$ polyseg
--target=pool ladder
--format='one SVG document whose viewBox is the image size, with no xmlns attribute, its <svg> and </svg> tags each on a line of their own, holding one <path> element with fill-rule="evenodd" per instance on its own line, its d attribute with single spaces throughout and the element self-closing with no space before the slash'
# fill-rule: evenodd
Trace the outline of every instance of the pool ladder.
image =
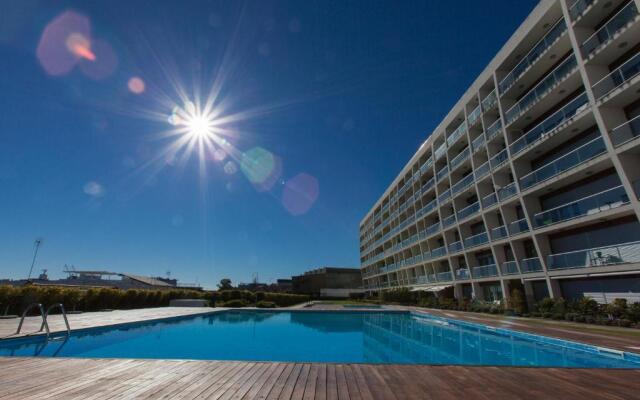
<svg viewBox="0 0 640 400">
<path fill-rule="evenodd" d="M 41 332 L 45 329 L 48 338 L 50 334 L 50 329 L 48 323 L 48 317 L 51 311 L 56 308 L 60 308 L 66 326 L 67 336 L 71 335 L 70 334 L 70 327 L 67 316 L 66 311 L 62 303 L 57 303 L 50 306 L 45 312 L 43 307 L 41 303 L 32 303 L 27 307 L 23 313 L 18 327 L 16 333 L 16 335 L 20 333 L 22 327 L 26 316 L 29 311 L 36 307 L 39 311 L 42 318 L 42 323 L 39 330 L 36 332 Z"/>
</svg>

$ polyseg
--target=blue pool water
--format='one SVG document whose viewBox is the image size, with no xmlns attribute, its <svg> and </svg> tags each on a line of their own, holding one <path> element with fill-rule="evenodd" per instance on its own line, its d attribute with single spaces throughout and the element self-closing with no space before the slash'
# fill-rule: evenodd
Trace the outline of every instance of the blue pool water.
<svg viewBox="0 0 640 400">
<path fill-rule="evenodd" d="M 505 330 L 497 330 L 476 324 L 406 313 L 351 311 L 335 312 L 243 311 L 220 312 L 200 316 L 77 331 L 67 340 L 59 338 L 47 342 L 43 337 L 0 341 L 0 356 L 35 356 L 124 358 L 193 359 L 286 361 L 343 362 L 426 364 L 504 365 L 531 366 L 626 368 L 640 368 L 640 356 L 627 353 L 620 355 L 602 353 L 591 346 Z"/>
</svg>

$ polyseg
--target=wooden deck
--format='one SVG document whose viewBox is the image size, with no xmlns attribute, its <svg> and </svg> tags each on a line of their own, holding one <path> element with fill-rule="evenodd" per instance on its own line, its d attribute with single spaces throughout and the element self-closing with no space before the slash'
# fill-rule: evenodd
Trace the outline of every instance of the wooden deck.
<svg viewBox="0 0 640 400">
<path fill-rule="evenodd" d="M 424 399 L 476 399 L 480 400 L 513 399 L 640 399 L 640 370 L 590 370 L 397 365 L 277 363 L 159 360 L 26 358 L 0 358 L 0 399 L 124 399 L 128 398 L 213 399 Z"/>
</svg>

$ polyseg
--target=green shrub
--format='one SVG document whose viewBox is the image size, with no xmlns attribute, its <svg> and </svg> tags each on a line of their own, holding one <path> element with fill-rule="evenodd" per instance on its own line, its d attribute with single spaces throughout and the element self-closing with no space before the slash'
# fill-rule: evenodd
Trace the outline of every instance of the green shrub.
<svg viewBox="0 0 640 400">
<path fill-rule="evenodd" d="M 307 295 L 294 294 L 282 293 L 275 293 L 265 292 L 263 300 L 266 301 L 275 303 L 279 307 L 287 307 L 303 303 L 310 301 L 310 297 Z"/>
<path fill-rule="evenodd" d="M 408 288 L 400 288 L 398 289 L 393 289 L 381 292 L 381 300 L 388 303 L 398 303 L 408 305 L 413 305 L 417 304 L 417 295 L 415 292 L 411 292 Z"/>
<path fill-rule="evenodd" d="M 223 307 L 238 308 L 246 307 L 250 305 L 250 303 L 243 299 L 234 299 L 226 301 L 222 305 Z"/>
<path fill-rule="evenodd" d="M 538 312 L 544 315 L 546 313 L 550 314 L 553 310 L 555 304 L 554 300 L 548 297 L 545 297 L 535 305 Z"/>
<path fill-rule="evenodd" d="M 621 318 L 627 315 L 628 308 L 626 299 L 614 299 L 613 303 L 607 304 L 605 308 L 607 313 L 611 315 L 614 318 Z"/>
<path fill-rule="evenodd" d="M 576 311 L 583 315 L 595 317 L 599 312 L 599 307 L 598 303 L 594 300 L 586 297 L 582 297 L 573 304 L 574 308 L 575 306 Z"/>
<path fill-rule="evenodd" d="M 277 307 L 275 303 L 274 302 L 266 301 L 258 301 L 255 306 L 258 308 L 275 308 Z"/>
<path fill-rule="evenodd" d="M 632 304 L 627 307 L 627 313 L 626 318 L 636 323 L 640 323 L 640 302 L 637 302 Z"/>
<path fill-rule="evenodd" d="M 526 308 L 526 303 L 522 291 L 517 288 L 511 290 L 511 295 L 509 299 L 509 307 L 517 314 L 523 314 L 527 311 Z"/>
</svg>

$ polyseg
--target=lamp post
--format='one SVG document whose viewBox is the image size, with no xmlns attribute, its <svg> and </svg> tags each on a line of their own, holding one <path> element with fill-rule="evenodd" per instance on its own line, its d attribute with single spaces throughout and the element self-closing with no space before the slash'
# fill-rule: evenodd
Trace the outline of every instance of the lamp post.
<svg viewBox="0 0 640 400">
<path fill-rule="evenodd" d="M 40 246 L 42 242 L 42 239 L 39 238 L 35 240 L 34 245 L 34 252 L 31 266 L 29 272 L 27 281 L 28 280 L 29 281 L 31 277 L 32 272 L 35 264 L 38 251 Z"/>
</svg>

